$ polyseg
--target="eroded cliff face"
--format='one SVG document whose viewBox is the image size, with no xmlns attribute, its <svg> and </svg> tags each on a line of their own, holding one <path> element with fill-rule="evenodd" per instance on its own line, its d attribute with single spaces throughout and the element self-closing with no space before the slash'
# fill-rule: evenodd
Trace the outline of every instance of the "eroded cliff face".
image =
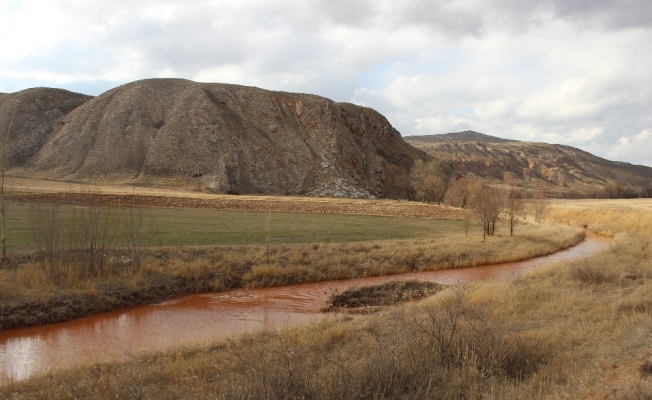
<svg viewBox="0 0 652 400">
<path fill-rule="evenodd" d="M 457 141 L 436 142 L 432 141 L 426 142 L 407 137 L 407 140 L 439 161 L 448 165 L 460 175 L 472 175 L 491 185 L 517 187 L 543 191 L 554 197 L 589 197 L 604 190 L 606 186 L 616 183 L 623 184 L 635 189 L 648 187 L 652 181 L 652 168 L 625 163 L 606 160 L 576 148 L 555 144 L 523 142 L 497 142 L 489 143 Z"/>
<path fill-rule="evenodd" d="M 42 147 L 59 127 L 65 115 L 93 97 L 60 89 L 40 88 L 35 88 L 9 94 L 0 93 L 0 143 L 4 143 L 6 137 L 8 145 L 7 152 L 8 167 L 24 166 Z"/>
<path fill-rule="evenodd" d="M 21 160 L 19 174 L 63 180 L 173 187 L 228 193 L 299 194 L 346 197 L 401 197 L 405 195 L 407 171 L 416 158 L 427 156 L 407 144 L 383 116 L 371 109 L 345 103 L 337 103 L 319 96 L 268 91 L 256 88 L 223 84 L 210 84 L 174 79 L 154 79 L 130 83 L 107 92 L 56 118 L 50 134 L 41 134 L 45 139 L 33 155 Z"/>
</svg>

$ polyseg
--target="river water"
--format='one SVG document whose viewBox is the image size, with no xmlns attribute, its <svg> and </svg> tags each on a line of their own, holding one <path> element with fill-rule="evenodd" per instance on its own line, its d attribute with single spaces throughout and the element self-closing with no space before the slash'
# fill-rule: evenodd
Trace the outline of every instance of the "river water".
<svg viewBox="0 0 652 400">
<path fill-rule="evenodd" d="M 590 234 L 587 239 L 576 246 L 553 254 L 524 261 L 478 267 L 411 273 L 386 276 L 303 284 L 272 288 L 238 289 L 217 293 L 186 295 L 158 304 L 115 311 L 54 324 L 0 331 L 0 384 L 25 379 L 36 374 L 44 374 L 55 370 L 113 360 L 121 360 L 145 351 L 165 350 L 181 345 L 200 344 L 258 329 L 287 326 L 311 321 L 324 315 L 319 310 L 325 306 L 328 296 L 336 291 L 340 292 L 352 286 L 370 285 L 397 280 L 416 279 L 446 284 L 486 280 L 510 280 L 532 269 L 557 262 L 582 258 L 606 248 L 612 239 Z"/>
</svg>

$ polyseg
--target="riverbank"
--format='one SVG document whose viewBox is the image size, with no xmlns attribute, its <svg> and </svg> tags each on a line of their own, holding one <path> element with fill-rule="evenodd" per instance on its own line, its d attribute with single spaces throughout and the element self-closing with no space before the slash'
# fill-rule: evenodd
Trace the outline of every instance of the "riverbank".
<svg viewBox="0 0 652 400">
<path fill-rule="evenodd" d="M 71 275 L 54 282 L 47 278 L 41 265 L 35 262 L 26 262 L 17 268 L 0 270 L 0 330 L 63 321 L 102 312 L 163 301 L 185 293 L 216 292 L 234 288 L 281 286 L 291 284 L 394 274 L 408 272 L 473 266 L 515 261 L 553 253 L 578 243 L 585 236 L 582 230 L 565 227 L 541 226 L 523 231 L 512 237 L 490 237 L 483 241 L 478 237 L 462 237 L 351 243 L 307 244 L 274 246 L 267 251 L 267 247 L 204 247 L 148 251 L 139 267 L 107 269 L 105 276 L 78 279 Z"/>
<path fill-rule="evenodd" d="M 482 398 L 495 399 L 518 398 L 545 399 L 597 398 L 624 399 L 652 397 L 652 382 L 649 371 L 652 355 L 649 333 L 652 329 L 652 305 L 649 294 L 652 290 L 652 248 L 650 244 L 652 211 L 629 209 L 626 202 L 618 203 L 625 209 L 602 212 L 599 204 L 578 210 L 569 202 L 555 205 L 548 215 L 559 222 L 572 219 L 577 225 L 603 225 L 603 231 L 619 232 L 611 249 L 586 259 L 542 269 L 508 283 L 491 282 L 448 289 L 422 302 L 395 307 L 371 315 L 355 316 L 347 315 L 285 330 L 260 332 L 214 344 L 137 357 L 125 362 L 105 364 L 13 384 L 0 389 L 0 398 L 215 398 L 218 394 L 223 398 L 304 398 L 327 399 L 380 398 Z"/>
</svg>

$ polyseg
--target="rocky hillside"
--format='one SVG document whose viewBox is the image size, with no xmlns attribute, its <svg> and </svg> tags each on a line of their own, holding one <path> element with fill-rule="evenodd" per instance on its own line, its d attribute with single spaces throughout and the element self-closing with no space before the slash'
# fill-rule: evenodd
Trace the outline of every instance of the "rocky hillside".
<svg viewBox="0 0 652 400">
<path fill-rule="evenodd" d="M 338 103 L 313 95 L 278 92 L 236 85 L 199 83 L 177 79 L 154 79 L 134 82 L 114 89 L 92 99 L 82 95 L 56 97 L 54 89 L 33 89 L 0 97 L 1 129 L 10 129 L 11 152 L 22 155 L 12 157 L 12 175 L 82 182 L 140 185 L 158 187 L 179 187 L 223 193 L 303 194 L 326 196 L 379 197 L 403 197 L 407 186 L 406 174 L 414 159 L 428 157 L 404 142 L 400 135 L 382 115 L 371 109 L 345 103 Z M 22 98 L 34 99 L 29 103 Z"/>
<path fill-rule="evenodd" d="M 7 151 L 8 166 L 23 166 L 39 151 L 61 125 L 65 116 L 93 97 L 60 89 L 40 88 L 34 88 L 11 94 L 0 94 L 0 138 L 6 138 L 9 144 Z"/>
<path fill-rule="evenodd" d="M 449 165 L 457 173 L 463 175 L 474 175 L 485 182 L 495 185 L 504 185 L 534 189 L 541 189 L 555 197 L 591 197 L 604 191 L 605 187 L 618 183 L 633 189 L 649 188 L 652 181 L 652 168 L 621 162 L 610 161 L 569 146 L 553 144 L 525 142 L 496 142 L 452 141 L 438 142 L 412 141 L 410 136 L 405 139 L 416 147 L 423 150 L 436 159 Z"/>
</svg>

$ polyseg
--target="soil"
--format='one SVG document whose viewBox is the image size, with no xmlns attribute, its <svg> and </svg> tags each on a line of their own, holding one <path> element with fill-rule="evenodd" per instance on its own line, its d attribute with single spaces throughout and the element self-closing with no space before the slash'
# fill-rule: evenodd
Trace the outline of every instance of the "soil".
<svg viewBox="0 0 652 400">
<path fill-rule="evenodd" d="M 384 307 L 410 301 L 415 301 L 432 295 L 443 289 L 446 286 L 436 283 L 423 281 L 412 280 L 408 281 L 396 281 L 375 285 L 360 287 L 353 287 L 348 289 L 341 293 L 334 293 L 328 301 L 328 306 L 322 311 L 341 311 L 356 310 L 375 311 L 380 307 Z"/>
<path fill-rule="evenodd" d="M 195 197 L 180 197 L 148 195 L 100 194 L 73 193 L 14 194 L 10 199 L 15 201 L 84 204 L 91 202 L 98 202 L 102 204 L 118 206 L 189 208 L 225 210 L 294 212 L 382 216 L 457 219 L 463 219 L 466 214 L 465 210 L 449 207 L 443 207 L 412 202 L 386 201 L 337 200 L 318 198 L 288 198 L 278 197 L 272 198 L 247 196 L 245 199 L 238 196 L 217 195 L 203 198 Z"/>
</svg>

